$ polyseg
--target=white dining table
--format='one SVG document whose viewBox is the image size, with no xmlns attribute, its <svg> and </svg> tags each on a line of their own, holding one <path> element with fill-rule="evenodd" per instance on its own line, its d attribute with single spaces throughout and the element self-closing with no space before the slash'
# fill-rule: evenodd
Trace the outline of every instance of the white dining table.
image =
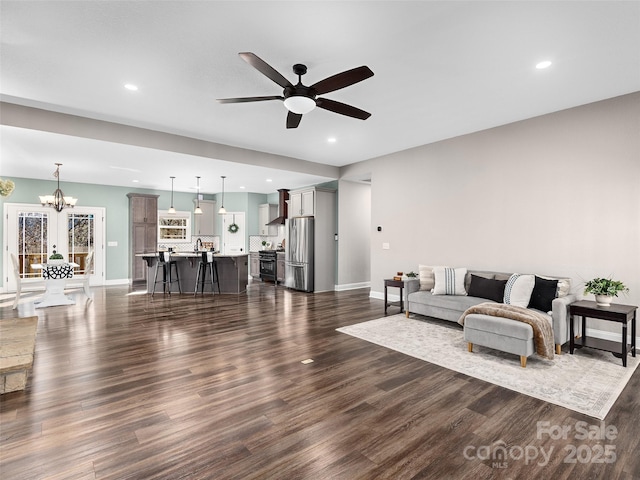
<svg viewBox="0 0 640 480">
<path fill-rule="evenodd" d="M 73 272 L 75 267 L 79 267 L 79 264 L 72 262 L 66 262 L 53 264 L 47 263 L 43 264 L 37 263 L 30 266 L 37 270 L 43 270 L 43 276 L 45 279 L 45 285 L 46 289 L 44 294 L 41 298 L 34 301 L 35 308 L 40 308 L 52 306 L 67 305 L 71 305 L 75 304 L 75 300 L 71 297 L 64 294 L 64 290 L 66 285 L 66 280 L 73 277 Z"/>
</svg>

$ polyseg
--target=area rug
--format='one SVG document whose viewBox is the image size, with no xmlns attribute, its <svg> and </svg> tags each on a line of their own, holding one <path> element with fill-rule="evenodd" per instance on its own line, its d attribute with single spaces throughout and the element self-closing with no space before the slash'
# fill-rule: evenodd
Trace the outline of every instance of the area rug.
<svg viewBox="0 0 640 480">
<path fill-rule="evenodd" d="M 578 350 L 572 355 L 567 352 L 555 356 L 554 360 L 545 360 L 534 354 L 528 358 L 526 368 L 522 369 L 518 356 L 475 345 L 472 353 L 468 352 L 461 328 L 456 324 L 446 326 L 432 321 L 407 318 L 403 315 L 395 315 L 336 329 L 341 332 L 478 379 L 564 407 L 603 420 L 616 400 L 640 362 L 640 355 L 628 357 L 626 368 L 622 366 L 621 359 L 614 357 L 611 353 L 585 348 Z"/>
<path fill-rule="evenodd" d="M 38 316 L 21 318 L 0 319 L 0 394 L 21 390 L 25 390 L 28 375 L 33 363 L 38 318 Z"/>
</svg>

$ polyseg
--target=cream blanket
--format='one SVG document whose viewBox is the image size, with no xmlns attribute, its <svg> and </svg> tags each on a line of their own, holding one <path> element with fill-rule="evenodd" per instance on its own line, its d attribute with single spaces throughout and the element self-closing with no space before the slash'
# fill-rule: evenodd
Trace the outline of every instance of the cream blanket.
<svg viewBox="0 0 640 480">
<path fill-rule="evenodd" d="M 554 338 L 552 325 L 544 314 L 527 308 L 504 304 L 486 302 L 468 308 L 462 315 L 458 322 L 463 326 L 466 315 L 473 314 L 481 314 L 510 319 L 530 324 L 533 329 L 534 337 L 534 342 L 536 353 L 544 358 L 550 359 L 554 359 Z"/>
</svg>

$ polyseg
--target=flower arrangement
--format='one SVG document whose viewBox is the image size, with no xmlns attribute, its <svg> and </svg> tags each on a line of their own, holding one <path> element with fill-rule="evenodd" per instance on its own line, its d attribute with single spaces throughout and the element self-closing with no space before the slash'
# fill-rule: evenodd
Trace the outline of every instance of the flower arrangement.
<svg viewBox="0 0 640 480">
<path fill-rule="evenodd" d="M 4 197 L 8 197 L 13 191 L 15 187 L 15 183 L 11 180 L 7 179 L 8 180 L 4 180 L 0 179 L 0 196 Z"/>
<path fill-rule="evenodd" d="M 596 295 L 613 296 L 617 297 L 619 292 L 628 293 L 629 289 L 622 282 L 608 278 L 595 278 L 586 282 L 584 292 L 586 294 L 590 293 Z"/>
</svg>

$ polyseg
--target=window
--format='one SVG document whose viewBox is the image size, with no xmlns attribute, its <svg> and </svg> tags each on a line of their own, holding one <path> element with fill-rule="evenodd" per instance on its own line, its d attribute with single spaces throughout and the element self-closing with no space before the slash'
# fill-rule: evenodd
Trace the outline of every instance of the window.
<svg viewBox="0 0 640 480">
<path fill-rule="evenodd" d="M 47 256 L 49 217 L 48 213 L 44 213 L 35 211 L 17 211 L 17 249 L 16 256 L 19 263 L 20 277 L 24 279 L 41 277 L 41 270 L 36 270 L 32 269 L 31 265 L 46 262 Z"/>
<path fill-rule="evenodd" d="M 158 217 L 158 240 L 165 242 L 191 242 L 190 212 L 177 212 L 174 214 L 168 214 L 165 212 L 159 212 Z"/>
<path fill-rule="evenodd" d="M 68 220 L 68 255 L 69 261 L 77 263 L 81 266 L 74 269 L 74 274 L 91 274 L 95 271 L 86 272 L 86 260 L 89 253 L 94 249 L 95 221 L 93 214 L 85 214 L 69 213 L 67 218 Z"/>
</svg>

